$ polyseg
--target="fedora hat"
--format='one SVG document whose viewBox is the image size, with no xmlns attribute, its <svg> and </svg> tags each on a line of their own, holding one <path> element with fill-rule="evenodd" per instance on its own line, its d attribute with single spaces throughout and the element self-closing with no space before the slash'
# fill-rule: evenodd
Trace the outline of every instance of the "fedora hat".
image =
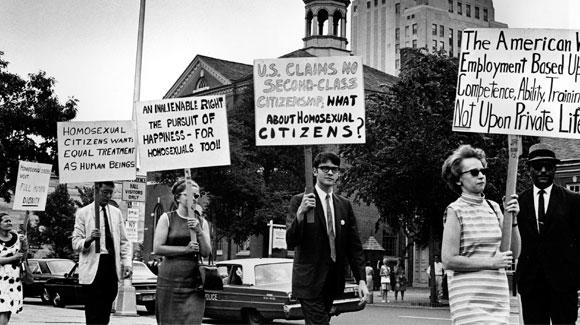
<svg viewBox="0 0 580 325">
<path fill-rule="evenodd" d="M 554 151 L 550 145 L 542 143 L 538 143 L 531 146 L 529 150 L 528 159 L 529 162 L 538 161 L 550 161 L 554 163 L 559 163 L 561 160 L 557 159 Z"/>
</svg>

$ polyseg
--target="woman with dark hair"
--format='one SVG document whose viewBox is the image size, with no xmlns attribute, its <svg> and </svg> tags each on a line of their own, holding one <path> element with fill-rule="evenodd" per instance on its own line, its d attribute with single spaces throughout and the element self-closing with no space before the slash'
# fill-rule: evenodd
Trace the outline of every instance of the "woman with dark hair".
<svg viewBox="0 0 580 325">
<path fill-rule="evenodd" d="M 8 324 L 12 314 L 21 312 L 23 305 L 23 293 L 20 275 L 20 265 L 25 253 L 23 253 L 21 248 L 26 250 L 27 246 L 25 241 L 21 242 L 17 233 L 13 231 L 12 218 L 6 213 L 0 213 L 0 325 Z"/>
<path fill-rule="evenodd" d="M 461 145 L 445 161 L 442 167 L 442 177 L 451 189 L 460 194 L 459 198 L 448 206 L 444 216 L 444 229 L 442 243 L 442 261 L 448 277 L 449 299 L 452 324 L 509 324 L 509 291 L 505 269 L 511 265 L 513 257 L 519 255 L 520 238 L 517 229 L 512 230 L 512 244 L 513 256 L 512 251 L 499 252 L 502 234 L 503 214 L 498 204 L 485 198 L 483 193 L 486 183 L 487 161 L 483 150 L 474 148 L 469 145 Z M 514 214 L 514 222 L 519 209 L 516 194 L 504 206 L 506 212 Z"/>
<path fill-rule="evenodd" d="M 156 304 L 156 316 L 158 324 L 201 324 L 204 312 L 205 302 L 199 270 L 199 260 L 200 256 L 206 257 L 211 253 L 211 248 L 208 222 L 201 216 L 202 212 L 197 200 L 200 196 L 200 190 L 198 184 L 190 180 L 193 193 L 192 207 L 195 211 L 195 216 L 190 217 L 188 214 L 186 180 L 180 180 L 173 185 L 172 190 L 177 208 L 176 210 L 162 215 L 159 220 L 155 231 L 154 244 L 155 254 L 163 256 L 163 262 L 160 263 L 157 281 Z M 190 235 L 190 229 L 196 233 L 197 241 L 192 241 Z"/>
</svg>

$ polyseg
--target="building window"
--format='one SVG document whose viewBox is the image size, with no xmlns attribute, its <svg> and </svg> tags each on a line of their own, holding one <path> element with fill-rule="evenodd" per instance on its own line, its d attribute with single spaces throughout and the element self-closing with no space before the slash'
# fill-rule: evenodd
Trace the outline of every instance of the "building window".
<svg viewBox="0 0 580 325">
<path fill-rule="evenodd" d="M 432 24 L 432 35 L 436 36 L 438 31 L 438 29 L 437 24 Z"/>
<path fill-rule="evenodd" d="M 357 11 L 357 6 L 355 6 L 357 5 L 353 6 L 353 12 L 356 13 Z"/>
<path fill-rule="evenodd" d="M 405 26 L 405 37 L 408 38 L 409 38 L 410 34 L 409 36 L 409 26 Z"/>
<path fill-rule="evenodd" d="M 395 46 L 395 51 L 397 55 L 400 51 L 400 47 L 399 43 L 396 43 Z"/>
<path fill-rule="evenodd" d="M 374 0 L 374 6 L 377 7 L 378 5 L 378 0 Z"/>
<path fill-rule="evenodd" d="M 413 48 L 417 48 L 417 40 L 416 39 L 412 41 L 412 46 Z"/>
<path fill-rule="evenodd" d="M 417 25 L 416 23 L 412 25 L 412 33 L 413 35 L 417 35 Z"/>
<path fill-rule="evenodd" d="M 398 41 L 400 40 L 400 28 L 396 28 L 395 31 L 395 40 Z"/>
<path fill-rule="evenodd" d="M 410 45 L 410 42 L 407 40 L 405 43 L 405 47 L 407 47 L 407 49 Z"/>
<path fill-rule="evenodd" d="M 398 255 L 396 251 L 396 241 L 397 237 L 393 236 L 385 235 L 383 238 L 383 242 L 385 250 L 384 254 L 390 256 L 396 256 Z"/>
<path fill-rule="evenodd" d="M 483 19 L 484 21 L 488 21 L 488 11 L 485 7 L 483 10 Z"/>
<path fill-rule="evenodd" d="M 475 9 L 475 17 L 476 19 L 480 19 L 480 8 L 476 6 Z"/>
<path fill-rule="evenodd" d="M 396 3 L 395 6 L 395 13 L 396 15 L 400 15 L 400 3 Z"/>
<path fill-rule="evenodd" d="M 462 3 L 460 2 L 458 2 L 457 7 L 457 13 L 460 15 L 464 14 L 463 13 L 462 7 Z"/>
<path fill-rule="evenodd" d="M 395 64 L 395 68 L 398 70 L 400 67 L 400 60 L 398 59 L 396 59 Z"/>
<path fill-rule="evenodd" d="M 437 51 L 437 44 L 438 46 L 437 40 L 433 40 L 432 43 L 433 41 L 433 47 L 432 51 L 435 52 Z"/>
<path fill-rule="evenodd" d="M 470 4 L 466 4 L 466 15 L 467 17 L 471 17 L 471 6 Z"/>
<path fill-rule="evenodd" d="M 452 58 L 454 55 L 454 30 L 451 28 L 449 28 L 449 54 Z"/>
<path fill-rule="evenodd" d="M 571 191 L 578 193 L 580 193 L 580 184 L 576 183 L 572 184 L 567 184 L 566 187 Z"/>
<path fill-rule="evenodd" d="M 207 83 L 204 77 L 201 77 L 197 82 L 195 89 L 195 90 L 199 90 L 203 89 L 208 88 Z"/>
<path fill-rule="evenodd" d="M 443 50 L 445 49 L 445 41 L 441 40 L 443 41 L 440 41 L 440 48 L 438 49 Z"/>
<path fill-rule="evenodd" d="M 462 34 L 462 31 L 458 30 L 457 33 L 457 42 L 458 52 L 461 48 Z"/>
<path fill-rule="evenodd" d="M 449 13 L 453 13 L 454 11 L 454 0 L 449 0 L 448 3 L 449 3 L 449 7 L 448 9 Z"/>
<path fill-rule="evenodd" d="M 383 6 L 386 2 L 386 0 L 382 0 L 382 1 Z"/>
<path fill-rule="evenodd" d="M 439 35 L 440 37 L 444 37 L 444 27 L 445 26 L 441 25 L 439 27 Z"/>
<path fill-rule="evenodd" d="M 368 10 L 371 6 L 371 5 L 370 1 L 367 1 L 366 6 Z"/>
</svg>

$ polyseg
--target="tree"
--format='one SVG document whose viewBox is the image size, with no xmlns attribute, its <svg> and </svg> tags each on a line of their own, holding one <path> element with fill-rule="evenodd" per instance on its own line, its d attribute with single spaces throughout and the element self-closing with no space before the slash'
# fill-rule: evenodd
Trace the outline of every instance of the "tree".
<svg viewBox="0 0 580 325">
<path fill-rule="evenodd" d="M 17 75 L 7 72 L 8 62 L 1 59 L 4 53 L 0 51 L 0 197 L 9 202 L 15 186 L 18 169 L 18 161 L 22 160 L 52 164 L 57 172 L 57 122 L 72 120 L 76 115 L 77 100 L 73 98 L 62 104 L 54 92 L 55 79 L 47 76 L 43 71 L 33 74 L 29 74 L 27 81 Z"/>
<path fill-rule="evenodd" d="M 353 165 L 345 173 L 342 183 L 342 190 L 367 203 L 376 204 L 380 215 L 377 225 L 388 224 L 396 230 L 403 230 L 407 236 L 422 244 L 441 240 L 443 225 L 442 219 L 445 207 L 458 196 L 448 190 L 440 175 L 443 162 L 449 154 L 461 144 L 468 144 L 485 149 L 490 170 L 487 180 L 486 197 L 499 202 L 504 193 L 507 162 L 507 139 L 505 135 L 452 132 L 452 126 L 458 67 L 456 59 L 450 58 L 442 53 L 430 54 L 423 50 L 405 49 L 401 55 L 404 60 L 397 83 L 384 94 L 372 94 L 366 100 L 367 138 L 366 144 L 342 146 L 342 155 Z"/>
</svg>

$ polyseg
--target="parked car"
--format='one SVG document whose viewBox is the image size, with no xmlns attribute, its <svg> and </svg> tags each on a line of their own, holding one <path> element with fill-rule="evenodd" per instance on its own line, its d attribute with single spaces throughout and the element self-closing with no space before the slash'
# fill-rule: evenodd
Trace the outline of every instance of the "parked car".
<svg viewBox="0 0 580 325">
<path fill-rule="evenodd" d="M 243 320 L 250 324 L 263 324 L 275 319 L 286 319 L 291 320 L 304 319 L 299 301 L 291 295 L 292 260 L 277 258 L 249 258 L 216 262 L 218 272 L 223 282 L 223 289 L 216 288 L 206 289 L 205 294 L 206 301 L 205 316 L 210 318 L 231 320 L 238 321 Z M 358 311 L 364 309 L 365 304 L 361 304 L 356 284 L 347 283 L 344 290 L 344 294 L 335 301 L 331 311 L 331 315 L 337 315 L 341 313 Z"/>
<path fill-rule="evenodd" d="M 68 272 L 74 267 L 75 263 L 73 260 L 67 259 L 48 258 L 46 259 L 28 259 L 28 265 L 33 277 L 33 284 L 23 284 L 23 293 L 24 297 L 40 297 L 43 303 L 47 303 L 51 300 L 45 288 L 45 283 L 51 279 L 63 279 Z"/>
<path fill-rule="evenodd" d="M 48 280 L 45 285 L 49 299 L 55 307 L 63 307 L 72 304 L 84 304 L 88 297 L 83 286 L 79 284 L 78 277 L 78 263 L 76 263 L 73 269 L 62 278 Z M 133 271 L 132 284 L 135 288 L 136 294 L 136 301 L 137 305 L 142 305 L 146 307 L 147 311 L 151 313 L 155 311 L 155 294 L 156 290 L 157 276 L 151 272 L 145 264 L 139 261 L 133 261 Z"/>
</svg>

